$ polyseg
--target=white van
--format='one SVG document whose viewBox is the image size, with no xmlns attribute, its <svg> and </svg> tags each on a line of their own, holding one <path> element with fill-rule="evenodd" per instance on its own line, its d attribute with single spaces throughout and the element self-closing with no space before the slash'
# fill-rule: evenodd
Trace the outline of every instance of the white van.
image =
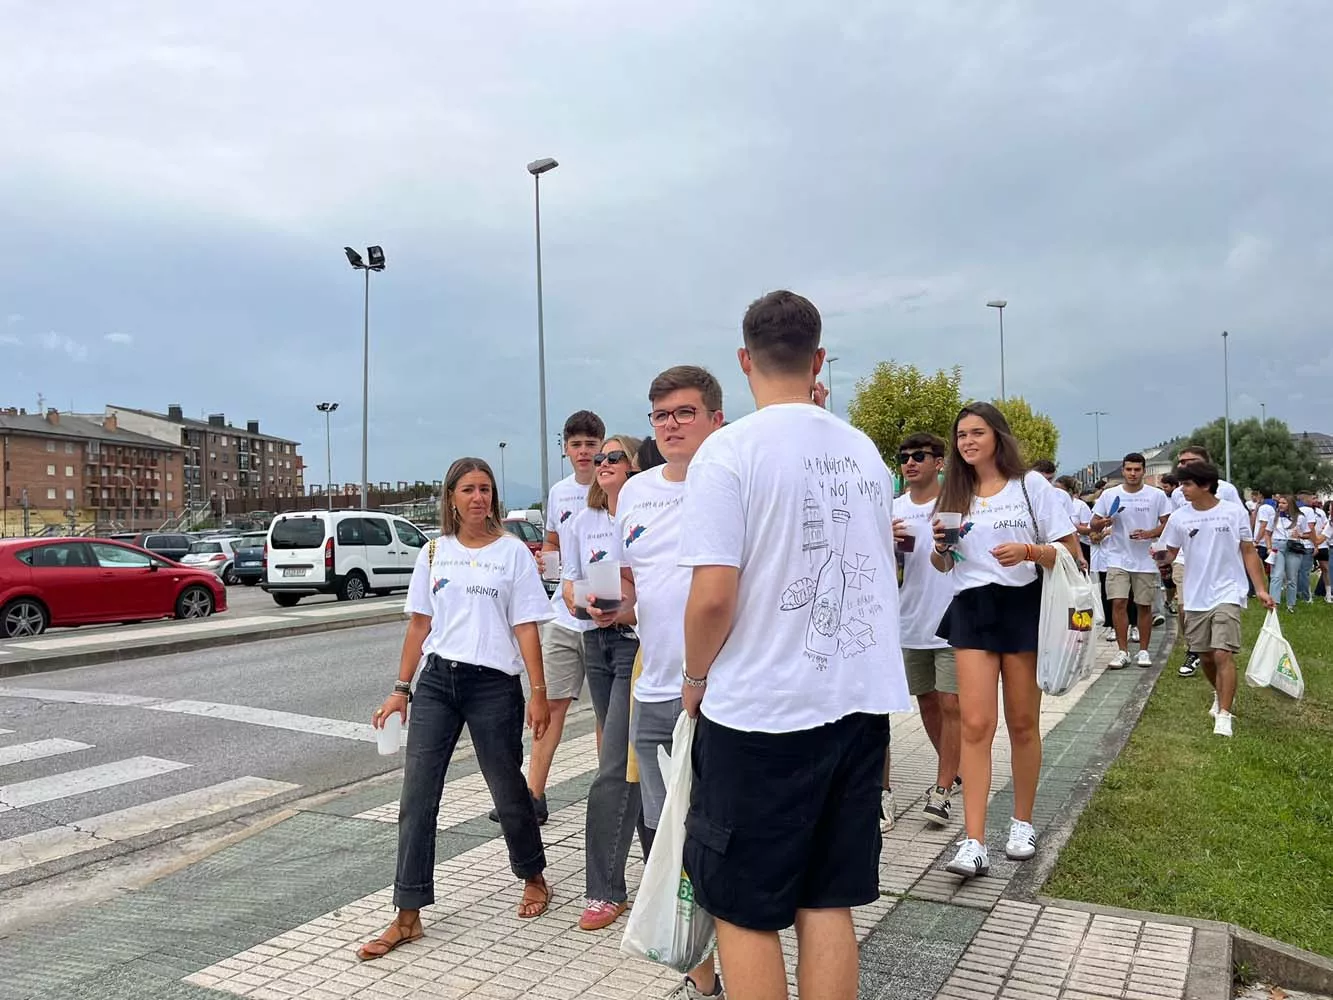
<svg viewBox="0 0 1333 1000">
<path fill-rule="evenodd" d="M 278 606 L 291 607 L 305 595 L 333 593 L 340 600 L 359 600 L 370 594 L 382 594 L 407 588 L 420 551 L 427 543 L 426 536 L 407 519 L 379 511 L 312 511 L 277 515 L 270 525 L 265 551 L 265 562 L 262 588 L 271 593 Z"/>
</svg>

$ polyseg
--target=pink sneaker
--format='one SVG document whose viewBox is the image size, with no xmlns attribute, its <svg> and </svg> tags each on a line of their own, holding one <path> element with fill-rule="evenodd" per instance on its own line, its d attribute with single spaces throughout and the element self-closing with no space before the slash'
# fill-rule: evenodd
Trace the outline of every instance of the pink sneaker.
<svg viewBox="0 0 1333 1000">
<path fill-rule="evenodd" d="M 604 929 L 616 921 L 627 909 L 627 903 L 615 903 L 598 900 L 588 900 L 587 904 L 579 922 L 580 929 L 587 931 L 594 931 Z"/>
</svg>

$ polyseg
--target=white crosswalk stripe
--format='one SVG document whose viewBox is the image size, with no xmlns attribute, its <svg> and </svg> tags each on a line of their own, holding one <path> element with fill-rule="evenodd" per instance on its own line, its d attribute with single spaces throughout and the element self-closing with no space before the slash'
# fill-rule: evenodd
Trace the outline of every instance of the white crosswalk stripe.
<svg viewBox="0 0 1333 1000">
<path fill-rule="evenodd" d="M 185 763 L 145 756 L 141 756 L 44 777 L 0 786 L 0 813 L 70 797 L 190 767 Z"/>
<path fill-rule="evenodd" d="M 90 744 L 61 739 L 45 739 L 9 746 L 0 747 L 0 766 L 41 759 L 92 748 Z"/>
</svg>

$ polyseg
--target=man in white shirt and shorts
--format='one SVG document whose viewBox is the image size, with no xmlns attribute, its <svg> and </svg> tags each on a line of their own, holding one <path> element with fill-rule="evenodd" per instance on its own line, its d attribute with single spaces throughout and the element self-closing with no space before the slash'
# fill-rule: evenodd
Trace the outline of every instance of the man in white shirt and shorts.
<svg viewBox="0 0 1333 1000">
<path fill-rule="evenodd" d="M 859 953 L 850 909 L 878 899 L 881 783 L 889 712 L 910 709 L 900 645 L 892 527 L 893 480 L 870 438 L 814 404 L 813 391 L 824 360 L 819 312 L 807 299 L 779 290 L 756 300 L 744 315 L 741 359 L 758 411 L 717 431 L 703 443 L 690 465 L 682 516 L 681 562 L 694 571 L 685 614 L 684 709 L 698 719 L 692 758 L 693 786 L 683 861 L 698 904 L 716 918 L 719 954 L 732 1000 L 772 1000 L 788 995 L 779 930 L 796 925 L 800 994 L 811 1000 L 856 998 Z"/>
</svg>

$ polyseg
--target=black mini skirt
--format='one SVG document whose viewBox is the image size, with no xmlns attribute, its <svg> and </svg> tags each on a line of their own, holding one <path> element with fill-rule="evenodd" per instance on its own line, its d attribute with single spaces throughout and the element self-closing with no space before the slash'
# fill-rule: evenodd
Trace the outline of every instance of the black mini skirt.
<svg viewBox="0 0 1333 1000">
<path fill-rule="evenodd" d="M 1040 570 L 1038 578 L 1030 584 L 1023 586 L 1009 586 L 993 583 L 957 592 L 947 610 L 936 633 L 954 649 L 972 649 L 998 653 L 1021 653 L 1037 651 L 1043 577 Z"/>
</svg>

